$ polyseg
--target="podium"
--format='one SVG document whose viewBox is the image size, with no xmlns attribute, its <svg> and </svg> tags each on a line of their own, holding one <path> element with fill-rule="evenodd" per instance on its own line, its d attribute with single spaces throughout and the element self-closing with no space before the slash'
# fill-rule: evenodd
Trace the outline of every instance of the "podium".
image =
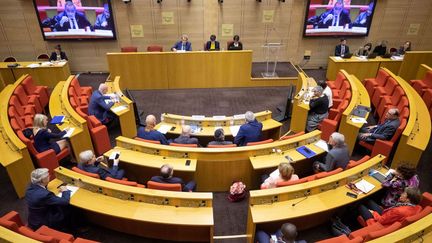
<svg viewBox="0 0 432 243">
<path fill-rule="evenodd" d="M 277 65 L 278 61 L 278 56 L 280 49 L 283 45 L 284 44 L 278 43 L 267 43 L 263 45 L 262 46 L 262 47 L 265 53 L 266 61 L 266 71 L 262 73 L 263 78 L 269 78 L 278 77 L 277 73 L 275 72 L 276 70 Z"/>
</svg>

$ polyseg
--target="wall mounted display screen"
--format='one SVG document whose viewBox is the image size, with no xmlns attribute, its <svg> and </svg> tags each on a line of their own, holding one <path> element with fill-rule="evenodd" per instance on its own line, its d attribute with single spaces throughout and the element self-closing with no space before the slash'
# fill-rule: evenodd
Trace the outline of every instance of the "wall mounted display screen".
<svg viewBox="0 0 432 243">
<path fill-rule="evenodd" d="M 42 33 L 45 40 L 64 40 L 66 39 L 73 40 L 116 39 L 114 22 L 110 0 L 33 0 Z"/>
<path fill-rule="evenodd" d="M 376 5 L 377 0 L 309 0 L 306 9 L 304 32 L 304 36 L 308 37 L 317 36 L 367 36 L 371 25 L 373 15 Z"/>
</svg>

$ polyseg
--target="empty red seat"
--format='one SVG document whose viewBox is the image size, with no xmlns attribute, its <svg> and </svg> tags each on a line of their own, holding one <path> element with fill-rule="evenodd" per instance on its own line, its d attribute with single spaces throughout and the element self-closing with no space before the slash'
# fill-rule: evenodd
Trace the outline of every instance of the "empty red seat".
<svg viewBox="0 0 432 243">
<path fill-rule="evenodd" d="M 333 90 L 340 90 L 343 83 L 346 79 L 345 75 L 341 72 L 338 72 L 335 80 L 333 81 L 327 81 L 327 85 Z"/>
<path fill-rule="evenodd" d="M 393 78 L 391 77 L 390 76 L 384 87 L 375 87 L 373 95 L 371 96 L 372 98 L 372 105 L 376 108 L 377 108 L 380 100 L 381 100 L 382 96 L 392 96 L 394 91 L 397 86 L 399 86 L 398 82 Z"/>
<path fill-rule="evenodd" d="M 345 80 L 342 85 L 340 89 L 336 90 L 337 89 L 332 89 L 332 94 L 334 99 L 345 99 L 345 96 L 347 92 L 347 90 L 351 90 L 349 82 Z"/>
<path fill-rule="evenodd" d="M 136 182 L 132 181 L 125 180 L 121 180 L 110 177 L 106 177 L 105 180 L 111 182 L 124 185 L 131 186 L 139 187 L 144 188 L 145 186 Z"/>
<path fill-rule="evenodd" d="M 25 226 L 21 226 L 18 230 L 19 233 L 25 236 L 33 239 L 39 241 L 46 243 L 56 243 L 58 242 L 54 237 L 50 236 L 46 236 L 38 233 Z"/>
<path fill-rule="evenodd" d="M 10 119 L 10 120 L 15 119 L 15 122 L 18 124 L 19 128 L 23 129 L 27 127 L 32 127 L 33 125 L 33 120 L 34 116 L 32 115 L 26 115 L 22 114 L 21 115 L 22 109 L 20 113 L 16 106 L 10 105 L 8 109 L 8 115 Z"/>
<path fill-rule="evenodd" d="M 79 168 L 75 166 L 71 168 L 73 169 L 72 170 L 75 172 L 91 177 L 99 179 L 101 177 L 97 174 L 95 173 L 92 173 L 82 170 Z"/>
<path fill-rule="evenodd" d="M 249 142 L 245 145 L 248 146 L 259 145 L 264 144 L 271 143 L 275 140 L 271 139 L 268 139 L 266 140 L 254 142 Z"/>
<path fill-rule="evenodd" d="M 374 78 L 363 79 L 363 83 L 370 97 L 372 97 L 374 90 L 377 87 L 384 87 L 387 81 L 387 79 L 391 76 L 387 72 L 382 69 L 379 69 L 379 70 L 376 77 Z"/>
<path fill-rule="evenodd" d="M 48 86 L 36 86 L 31 76 L 27 76 L 22 82 L 21 84 L 22 84 L 27 95 L 35 95 L 37 96 L 42 107 L 46 107 L 47 103 L 48 105 L 49 99 Z"/>
<path fill-rule="evenodd" d="M 18 232 L 18 228 L 24 225 L 18 213 L 19 212 L 13 211 L 10 212 L 4 215 L 0 218 L 0 225 L 9 229 L 13 231 Z"/>
<path fill-rule="evenodd" d="M 147 49 L 148 52 L 163 52 L 163 47 L 158 45 L 150 45 L 152 46 L 148 46 Z"/>
<path fill-rule="evenodd" d="M 371 158 L 370 157 L 369 155 L 365 155 L 364 157 L 356 161 L 352 160 L 350 160 L 346 168 L 346 169 L 350 169 L 367 161 Z"/>
<path fill-rule="evenodd" d="M 87 123 L 89 130 L 92 142 L 94 147 L 94 151 L 97 156 L 102 155 L 106 152 L 111 149 L 111 145 L 107 127 L 100 122 L 96 117 L 92 115 L 93 116 L 87 116 Z"/>
<path fill-rule="evenodd" d="M 171 191 L 182 191 L 182 189 L 181 184 L 178 183 L 174 184 L 164 183 L 160 183 L 152 181 L 148 181 L 147 183 L 147 187 L 150 189 L 164 190 Z"/>
<path fill-rule="evenodd" d="M 285 181 L 276 183 L 276 187 L 281 187 L 293 185 L 299 184 L 303 183 L 308 182 L 308 178 L 304 177 L 306 178 L 302 178 L 298 180 Z M 262 187 L 261 189 L 263 189 Z"/>
<path fill-rule="evenodd" d="M 38 96 L 36 95 L 27 95 L 22 85 L 18 85 L 15 89 L 13 93 L 18 99 L 18 100 L 23 107 L 30 105 L 34 106 L 35 112 L 38 113 L 43 113 L 43 108 L 39 101 Z"/>
<path fill-rule="evenodd" d="M 423 207 L 432 206 L 432 194 L 429 192 L 425 192 L 422 194 L 422 198 L 420 204 Z"/>
<path fill-rule="evenodd" d="M 121 47 L 121 52 L 137 52 L 138 50 L 138 48 L 134 46 L 127 46 L 125 47 Z"/>
<path fill-rule="evenodd" d="M 286 135 L 280 138 L 280 140 L 285 140 L 300 136 L 306 133 L 303 131 L 290 135 Z"/>
<path fill-rule="evenodd" d="M 428 71 L 425 76 L 422 80 L 411 80 L 410 82 L 413 88 L 422 96 L 423 92 L 427 89 L 432 89 L 432 71 Z"/>
<path fill-rule="evenodd" d="M 74 78 L 71 80 L 70 87 L 73 87 L 75 91 L 76 94 L 81 97 L 86 96 L 87 98 L 87 99 L 91 97 L 92 93 L 92 87 L 90 86 L 81 86 L 79 83 L 79 82 L 75 75 Z"/>
<path fill-rule="evenodd" d="M 375 114 L 381 117 L 383 113 L 386 109 L 389 105 L 390 106 L 396 107 L 399 103 L 403 96 L 404 97 L 406 98 L 404 90 L 399 86 L 397 86 L 394 91 L 393 95 L 391 96 L 382 96 L 377 106 L 376 107 Z"/>
<path fill-rule="evenodd" d="M 317 180 L 318 179 L 324 178 L 329 176 L 334 175 L 338 173 L 343 171 L 343 169 L 341 168 L 337 168 L 331 171 L 325 172 L 323 172 L 318 173 L 315 175 Z"/>
<path fill-rule="evenodd" d="M 345 110 L 348 106 L 349 102 L 348 100 L 343 100 L 343 101 L 337 108 L 330 108 L 328 117 L 321 122 L 319 126 L 319 130 L 320 129 L 322 133 L 321 135 L 321 139 L 328 141 L 330 136 L 332 133 L 337 131 L 341 118 L 342 115 Z"/>
<path fill-rule="evenodd" d="M 368 226 L 366 226 L 366 224 L 363 219 L 364 225 L 364 227 L 352 232 L 351 233 L 349 236 L 350 239 L 353 239 L 359 237 L 364 238 L 370 232 L 376 231 L 385 228 L 385 227 L 378 222 L 370 225 Z"/>
<path fill-rule="evenodd" d="M 58 241 L 62 240 L 66 240 L 70 242 L 72 242 L 74 239 L 73 235 L 59 231 L 52 229 L 44 225 L 42 225 L 42 226 L 34 232 L 38 233 L 42 235 L 54 237 L 53 238 Z"/>
<path fill-rule="evenodd" d="M 432 107 L 432 89 L 428 89 L 423 93 L 422 98 L 426 105 L 428 109 Z"/>
<path fill-rule="evenodd" d="M 396 222 L 391 225 L 379 230 L 375 231 L 369 232 L 364 239 L 365 241 L 369 241 L 383 236 L 391 233 L 401 228 L 402 226 L 400 222 Z"/>
</svg>

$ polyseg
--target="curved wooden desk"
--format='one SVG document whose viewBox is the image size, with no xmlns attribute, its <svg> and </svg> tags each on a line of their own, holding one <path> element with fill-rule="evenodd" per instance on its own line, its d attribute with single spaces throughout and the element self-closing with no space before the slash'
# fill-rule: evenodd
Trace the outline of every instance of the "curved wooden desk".
<svg viewBox="0 0 432 243">
<path fill-rule="evenodd" d="M 307 118 L 309 110 L 309 105 L 303 102 L 303 95 L 309 91 L 310 87 L 315 87 L 317 84 L 313 78 L 308 78 L 305 73 L 299 71 L 298 78 L 296 84 L 297 93 L 293 101 L 293 105 L 292 114 L 295 114 L 295 119 L 291 119 L 290 130 L 297 132 L 305 131 Z"/>
<path fill-rule="evenodd" d="M 432 66 L 432 51 L 409 51 L 405 53 L 403 61 L 399 71 L 391 70 L 394 73 L 398 75 L 405 80 L 409 81 L 410 80 L 415 79 L 418 68 L 421 64 L 425 64 L 429 66 Z"/>
<path fill-rule="evenodd" d="M 415 79 L 420 80 L 422 80 L 425 76 L 427 72 L 432 71 L 432 67 L 425 64 L 421 64 L 418 69 Z M 409 81 L 408 79 L 407 81 Z"/>
<path fill-rule="evenodd" d="M 34 240 L 25 236 L 8 229 L 4 227 L 0 226 L 0 242 L 11 242 L 30 243 L 38 243 L 41 241 Z"/>
</svg>

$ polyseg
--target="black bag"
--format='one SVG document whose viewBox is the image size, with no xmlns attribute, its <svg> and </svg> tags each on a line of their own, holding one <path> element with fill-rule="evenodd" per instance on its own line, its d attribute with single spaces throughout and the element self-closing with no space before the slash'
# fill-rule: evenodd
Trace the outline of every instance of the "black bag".
<svg viewBox="0 0 432 243">
<path fill-rule="evenodd" d="M 31 138 L 33 135 L 33 129 L 31 128 L 25 128 L 22 132 L 25 137 L 29 139 L 31 139 Z"/>
<path fill-rule="evenodd" d="M 336 217 L 332 219 L 331 229 L 332 233 L 334 236 L 338 236 L 343 235 L 343 234 L 348 236 L 351 232 L 350 228 L 341 222 L 340 218 Z"/>
</svg>

